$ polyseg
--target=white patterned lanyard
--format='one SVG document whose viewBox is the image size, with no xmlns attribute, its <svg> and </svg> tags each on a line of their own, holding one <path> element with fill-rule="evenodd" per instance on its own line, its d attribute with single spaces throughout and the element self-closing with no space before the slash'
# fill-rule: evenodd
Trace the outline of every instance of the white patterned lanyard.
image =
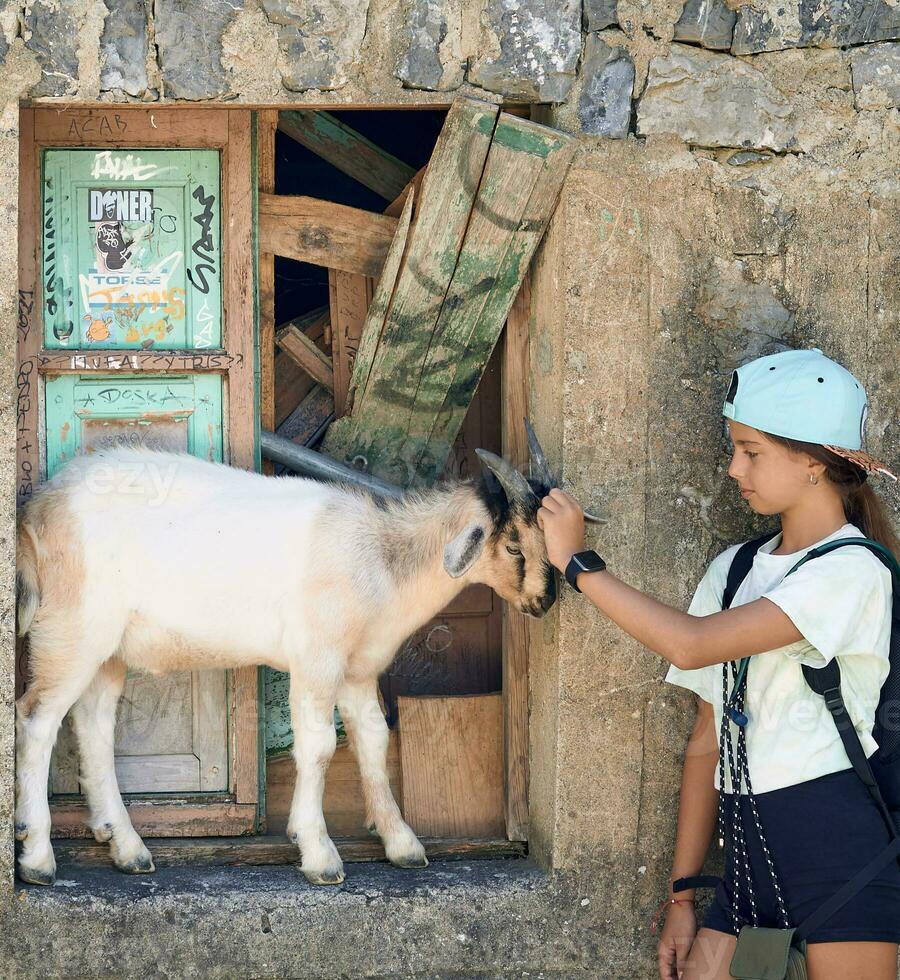
<svg viewBox="0 0 900 980">
<path fill-rule="evenodd" d="M 747 795 L 758 837 L 771 875 L 783 928 L 791 928 L 778 879 L 761 824 L 751 784 L 746 751 L 746 727 L 749 720 L 743 710 L 749 664 L 744 662 L 740 675 L 737 662 L 731 661 L 722 665 L 723 712 L 719 738 L 719 781 L 720 785 L 718 815 L 719 846 L 724 847 L 725 831 L 725 802 L 724 762 L 727 751 L 732 792 L 731 805 L 732 857 L 736 890 L 740 891 L 739 874 L 743 876 L 751 911 L 750 925 L 758 926 L 758 918 L 751 870 L 748 855 L 740 805 L 740 794 L 742 781 L 746 783 Z M 736 933 L 744 923 L 733 903 L 730 909 Z M 732 743 L 732 722 L 738 730 L 736 753 Z M 733 687 L 730 699 L 728 692 L 729 662 Z"/>
</svg>

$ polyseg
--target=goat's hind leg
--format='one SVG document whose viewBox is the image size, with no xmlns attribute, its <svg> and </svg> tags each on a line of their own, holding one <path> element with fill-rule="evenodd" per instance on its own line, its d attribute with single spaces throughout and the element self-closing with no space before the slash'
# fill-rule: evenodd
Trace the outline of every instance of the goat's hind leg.
<svg viewBox="0 0 900 980">
<path fill-rule="evenodd" d="M 52 752 L 62 720 L 68 711 L 87 686 L 96 668 L 96 662 L 85 667 L 67 658 L 40 658 L 38 645 L 33 644 L 30 656 L 32 679 L 30 687 L 16 702 L 16 789 L 15 834 L 22 845 L 18 860 L 18 876 L 27 883 L 50 885 L 55 881 L 56 864 L 50 839 L 51 823 L 48 796 L 49 771 Z"/>
<path fill-rule="evenodd" d="M 113 657 L 101 666 L 88 687 L 72 708 L 72 719 L 79 746 L 80 760 L 80 783 L 87 799 L 90 815 L 89 825 L 97 842 L 109 841 L 112 860 L 115 866 L 125 873 L 149 873 L 155 870 L 150 852 L 134 829 L 117 784 L 114 759 L 114 740 L 117 705 L 124 686 L 127 670 L 125 663 L 117 657 Z"/>
<path fill-rule="evenodd" d="M 367 825 L 374 828 L 383 843 L 388 860 L 399 868 L 422 868 L 428 865 L 424 848 L 413 831 L 403 819 L 390 787 L 386 765 L 389 731 L 377 697 L 377 679 L 355 682 L 345 681 L 338 694 L 338 706 L 358 762 L 365 800 Z"/>
</svg>

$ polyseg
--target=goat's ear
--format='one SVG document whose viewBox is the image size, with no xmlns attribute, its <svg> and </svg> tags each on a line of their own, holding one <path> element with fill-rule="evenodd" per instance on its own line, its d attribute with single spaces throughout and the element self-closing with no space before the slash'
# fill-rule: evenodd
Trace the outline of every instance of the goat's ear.
<svg viewBox="0 0 900 980">
<path fill-rule="evenodd" d="M 481 523 L 473 522 L 445 546 L 443 554 L 443 565 L 448 574 L 454 578 L 460 577 L 471 567 L 481 554 L 484 548 L 486 540 L 486 531 Z"/>
</svg>

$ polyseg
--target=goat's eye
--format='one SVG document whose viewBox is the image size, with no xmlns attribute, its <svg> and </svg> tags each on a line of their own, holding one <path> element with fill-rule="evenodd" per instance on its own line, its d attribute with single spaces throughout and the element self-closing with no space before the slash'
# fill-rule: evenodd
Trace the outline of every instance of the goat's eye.
<svg viewBox="0 0 900 980">
<path fill-rule="evenodd" d="M 521 555 L 521 550 L 518 546 L 512 545 L 507 545 L 507 550 L 509 554 L 514 555 Z"/>
</svg>

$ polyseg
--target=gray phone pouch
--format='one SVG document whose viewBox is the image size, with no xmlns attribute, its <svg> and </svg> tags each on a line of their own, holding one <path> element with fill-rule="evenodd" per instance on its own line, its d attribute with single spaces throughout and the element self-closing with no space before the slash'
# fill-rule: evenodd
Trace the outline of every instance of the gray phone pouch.
<svg viewBox="0 0 900 980">
<path fill-rule="evenodd" d="M 730 976 L 736 980 L 806 980 L 805 942 L 800 949 L 792 945 L 795 929 L 784 929 L 744 926 L 738 935 L 736 948 L 730 964 Z"/>
</svg>

